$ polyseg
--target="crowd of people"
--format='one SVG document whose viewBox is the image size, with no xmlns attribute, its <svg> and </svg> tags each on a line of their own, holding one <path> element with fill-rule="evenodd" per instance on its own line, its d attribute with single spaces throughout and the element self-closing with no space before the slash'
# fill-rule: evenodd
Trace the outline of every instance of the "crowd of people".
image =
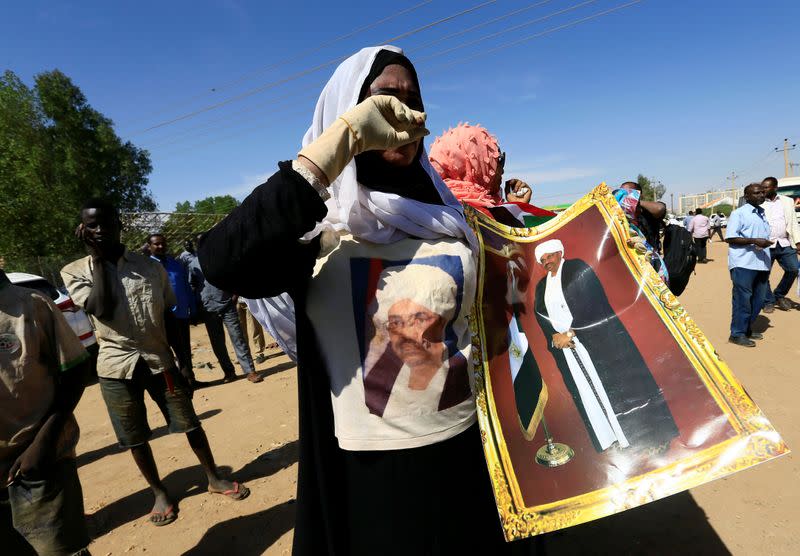
<svg viewBox="0 0 800 556">
<path fill-rule="evenodd" d="M 692 235 L 699 263 L 707 262 L 706 244 L 716 235 L 728 244 L 728 266 L 733 286 L 732 301 L 732 314 L 729 342 L 745 347 L 756 347 L 756 340 L 763 340 L 763 333 L 752 328 L 760 312 L 770 314 L 776 310 L 789 311 L 796 307 L 787 296 L 798 275 L 798 253 L 800 249 L 800 225 L 797 220 L 795 200 L 778 193 L 778 180 L 774 177 L 767 177 L 759 183 L 752 183 L 745 187 L 740 206 L 727 217 L 721 212 L 707 217 L 701 207 L 689 212 L 684 221 L 684 226 Z M 773 290 L 770 284 L 770 275 L 776 262 L 784 273 Z"/>
<path fill-rule="evenodd" d="M 219 473 L 210 444 L 191 402 L 194 390 L 205 385 L 194 375 L 189 325 L 202 319 L 226 381 L 236 375 L 224 341 L 226 328 L 242 371 L 252 383 L 262 381 L 254 366 L 264 359 L 265 339 L 260 323 L 288 346 L 297 362 L 299 401 L 299 457 L 294 554 L 530 554 L 542 551 L 539 539 L 505 543 L 483 455 L 469 368 L 472 345 L 468 319 L 475 300 L 477 239 L 464 218 L 463 202 L 509 226 L 536 226 L 556 215 L 531 204 L 532 188 L 520 179 L 502 180 L 506 156 L 495 137 L 482 127 L 460 124 L 437 139 L 426 153 L 424 101 L 414 66 L 398 47 L 365 48 L 341 63 L 323 90 L 299 154 L 254 191 L 218 225 L 188 242 L 174 259 L 163 234 L 149 236 L 146 255 L 122 246 L 118 210 L 105 199 L 89 199 L 82 208 L 77 233 L 90 254 L 63 267 L 62 278 L 74 302 L 92 316 L 100 346 L 97 364 L 99 385 L 118 444 L 128 450 L 155 499 L 149 520 L 158 527 L 178 519 L 176 499 L 162 484 L 152 450 L 144 400 L 145 391 L 158 405 L 172 433 L 184 433 L 204 472 L 210 492 L 238 501 L 248 496 L 249 487 Z M 87 355 L 51 301 L 34 292 L 10 285 L 0 270 L 0 377 L 8 388 L 0 392 L 0 475 L 9 479 L 0 506 L 0 527 L 13 542 L 44 554 L 89 554 L 81 488 L 74 462 L 77 426 L 72 413 L 84 389 Z M 733 212 L 726 226 L 735 308 L 730 340 L 745 346 L 761 336 L 750 328 L 763 303 L 785 310 L 787 292 L 797 274 L 797 223 L 768 185 L 752 184 L 744 191 L 749 204 Z M 644 200 L 638 183 L 625 181 L 613 193 L 631 224 L 632 244 L 644 252 L 667 285 L 671 281 L 661 234 L 666 213 L 665 203 Z M 702 263 L 706 259 L 704 238 L 724 225 L 698 212 L 687 225 L 696 240 Z M 773 293 L 766 287 L 769 268 L 776 259 L 787 274 Z M 247 342 L 247 327 L 259 337 L 255 360 Z"/>
</svg>

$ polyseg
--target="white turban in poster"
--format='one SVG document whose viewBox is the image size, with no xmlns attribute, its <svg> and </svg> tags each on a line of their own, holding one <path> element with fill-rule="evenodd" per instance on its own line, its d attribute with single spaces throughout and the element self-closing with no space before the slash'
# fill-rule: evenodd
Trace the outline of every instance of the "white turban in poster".
<svg viewBox="0 0 800 556">
<path fill-rule="evenodd" d="M 423 264 L 411 264 L 401 267 L 390 267 L 382 270 L 376 291 L 374 321 L 376 335 L 371 343 L 365 379 L 365 400 L 372 413 L 384 417 L 394 417 L 400 407 L 406 413 L 428 413 L 443 410 L 464 399 L 470 393 L 464 387 L 464 380 L 455 381 L 454 377 L 464 374 L 465 362 L 461 355 L 451 357 L 445 341 L 446 329 L 456 314 L 458 287 L 453 277 L 442 269 L 435 266 Z M 463 387 L 454 388 L 457 383 Z"/>
</svg>

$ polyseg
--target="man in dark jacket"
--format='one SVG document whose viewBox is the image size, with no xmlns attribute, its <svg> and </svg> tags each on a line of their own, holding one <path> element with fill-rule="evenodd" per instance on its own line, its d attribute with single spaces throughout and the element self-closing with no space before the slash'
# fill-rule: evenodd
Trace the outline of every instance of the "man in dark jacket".
<svg viewBox="0 0 800 556">
<path fill-rule="evenodd" d="M 558 239 L 540 243 L 535 249 L 535 257 L 549 273 L 535 287 L 535 309 L 538 322 L 549 344 L 549 348 L 577 407 L 597 451 L 604 451 L 615 443 L 621 448 L 666 450 L 671 440 L 678 435 L 678 430 L 660 388 L 654 379 L 637 347 L 611 306 L 600 281 L 590 266 L 579 259 L 563 259 L 564 247 Z"/>
</svg>

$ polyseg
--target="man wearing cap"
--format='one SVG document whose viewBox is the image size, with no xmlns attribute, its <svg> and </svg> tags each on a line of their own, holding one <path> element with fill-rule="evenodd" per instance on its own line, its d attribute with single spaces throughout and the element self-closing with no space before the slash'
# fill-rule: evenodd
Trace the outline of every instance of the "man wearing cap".
<svg viewBox="0 0 800 556">
<path fill-rule="evenodd" d="M 678 430 L 660 388 L 653 378 L 634 342 L 611 306 L 600 281 L 591 267 L 580 259 L 564 259 L 564 246 L 560 240 L 554 239 L 540 243 L 535 250 L 535 258 L 548 272 L 535 288 L 535 308 L 537 320 L 547 340 L 551 352 L 588 431 L 595 449 L 600 453 L 615 444 L 620 448 L 632 447 L 666 451 L 672 438 L 678 436 Z"/>
</svg>

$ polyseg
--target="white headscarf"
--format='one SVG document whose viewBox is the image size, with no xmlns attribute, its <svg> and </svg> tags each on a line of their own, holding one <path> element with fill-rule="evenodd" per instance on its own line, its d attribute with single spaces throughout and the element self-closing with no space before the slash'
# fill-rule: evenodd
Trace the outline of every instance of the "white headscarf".
<svg viewBox="0 0 800 556">
<path fill-rule="evenodd" d="M 429 163 L 427 152 L 423 152 L 419 159 L 425 172 L 429 175 L 445 206 L 433 205 L 402 197 L 396 194 L 380 192 L 363 187 L 358 183 L 355 159 L 351 160 L 340 175 L 330 185 L 331 198 L 326 203 L 328 210 L 326 217 L 313 231 L 306 235 L 306 239 L 314 237 L 324 230 L 345 231 L 360 239 L 386 244 L 411 236 L 427 239 L 436 239 L 444 237 L 464 238 L 475 249 L 477 245 L 476 237 L 465 221 L 462 206 Z M 314 141 L 342 114 L 356 106 L 362 86 L 370 71 L 376 56 L 382 49 L 402 54 L 402 50 L 394 46 L 366 47 L 343 62 L 336 70 L 324 88 L 318 100 L 311 125 L 303 138 L 303 147 Z"/>
<path fill-rule="evenodd" d="M 478 246 L 477 239 L 465 220 L 462 206 L 429 163 L 426 151 L 418 159 L 443 201 L 443 205 L 432 205 L 390 193 L 376 191 L 362 186 L 357 182 L 356 163 L 353 159 L 330 185 L 331 198 L 325 202 L 328 212 L 324 220 L 303 238 L 310 239 L 327 230 L 351 234 L 357 238 L 380 244 L 389 244 L 411 236 L 423 239 L 463 238 L 476 253 Z M 382 49 L 402 53 L 401 49 L 389 45 L 362 49 L 339 65 L 321 93 L 315 109 L 311 125 L 304 136 L 302 144 L 306 146 L 315 140 L 342 114 L 356 105 L 363 84 L 371 69 L 376 56 Z M 276 298 L 246 301 L 252 313 L 271 333 L 287 354 L 296 360 L 294 318 L 294 305 L 286 293 Z"/>
</svg>

